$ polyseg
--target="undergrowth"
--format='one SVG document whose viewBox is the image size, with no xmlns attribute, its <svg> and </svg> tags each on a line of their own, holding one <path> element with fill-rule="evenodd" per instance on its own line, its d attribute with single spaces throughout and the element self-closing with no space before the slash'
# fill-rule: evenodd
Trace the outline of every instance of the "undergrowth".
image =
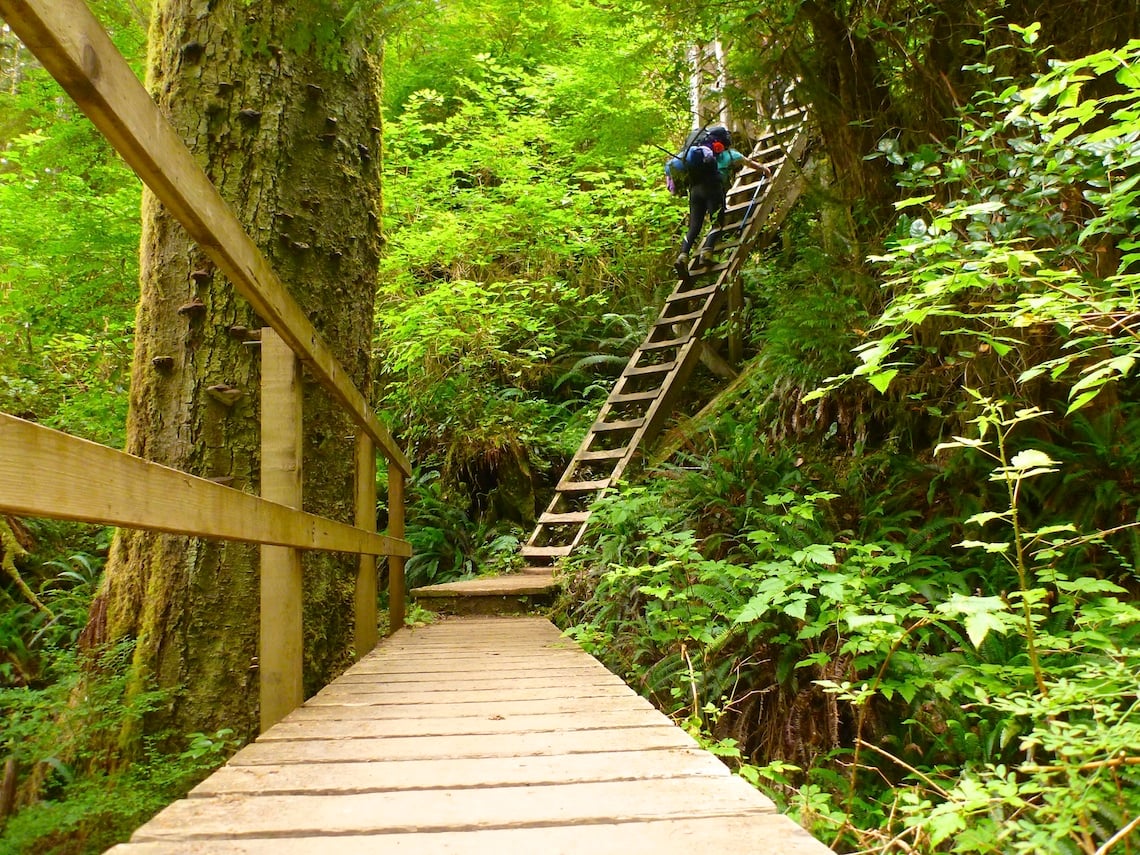
<svg viewBox="0 0 1140 855">
<path fill-rule="evenodd" d="M 779 312 L 756 329 L 757 358 L 714 424 L 691 441 L 687 457 L 643 484 L 623 487 L 598 504 L 588 548 L 566 566 L 569 594 L 560 614 L 568 633 L 622 674 L 830 845 L 843 852 L 1063 853 L 1099 855 L 1140 851 L 1140 627 L 1136 484 L 1137 255 L 1134 234 L 1140 127 L 1140 41 L 1125 48 L 1047 67 L 1030 82 L 1002 80 L 963 111 L 960 137 L 908 152 L 886 139 L 879 154 L 903 169 L 900 223 L 876 261 L 886 280 L 881 296 L 823 308 L 827 293 L 860 294 L 817 281 L 806 262 L 757 302 Z M 853 344 L 858 362 L 801 399 L 840 345 Z M 1017 29 L 1033 62 L 1043 59 L 1033 26 Z M 854 324 L 833 339 L 829 317 Z"/>
</svg>

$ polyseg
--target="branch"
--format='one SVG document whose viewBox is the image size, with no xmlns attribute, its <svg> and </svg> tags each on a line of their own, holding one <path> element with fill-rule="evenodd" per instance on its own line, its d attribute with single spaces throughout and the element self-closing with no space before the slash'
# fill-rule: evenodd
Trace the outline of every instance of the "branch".
<svg viewBox="0 0 1140 855">
<path fill-rule="evenodd" d="M 0 565 L 16 586 L 30 603 L 50 618 L 55 617 L 50 609 L 43 604 L 23 579 L 15 564 L 15 560 L 28 554 L 17 538 L 8 518 L 0 516 Z"/>
<path fill-rule="evenodd" d="M 1104 855 L 1118 842 L 1128 837 L 1133 830 L 1140 826 L 1140 814 L 1125 826 L 1119 830 L 1107 841 L 1095 851 L 1094 855 Z"/>
</svg>

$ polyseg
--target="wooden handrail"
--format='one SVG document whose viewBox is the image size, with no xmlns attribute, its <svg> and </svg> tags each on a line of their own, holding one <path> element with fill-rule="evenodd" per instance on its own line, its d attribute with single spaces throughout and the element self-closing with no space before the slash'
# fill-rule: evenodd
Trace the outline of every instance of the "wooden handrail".
<svg viewBox="0 0 1140 855">
<path fill-rule="evenodd" d="M 381 535 L 287 507 L 241 491 L 8 415 L 0 412 L 0 510 L 17 515 L 70 520 L 253 543 L 388 556 L 411 556 L 408 541 Z"/>
<path fill-rule="evenodd" d="M 361 394 L 196 161 L 82 0 L 0 0 L 0 12 L 11 28 L 70 95 L 153 192 L 268 325 L 274 328 L 326 389 L 345 407 L 357 424 L 369 434 L 390 463 L 406 475 L 412 474 L 410 461 L 376 417 Z"/>
</svg>

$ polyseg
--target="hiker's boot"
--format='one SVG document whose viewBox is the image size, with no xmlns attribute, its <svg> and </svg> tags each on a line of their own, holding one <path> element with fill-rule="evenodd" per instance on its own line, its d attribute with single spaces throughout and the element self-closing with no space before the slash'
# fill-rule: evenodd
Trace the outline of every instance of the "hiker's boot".
<svg viewBox="0 0 1140 855">
<path fill-rule="evenodd" d="M 689 256 L 687 252 L 683 251 L 677 255 L 677 257 L 674 263 L 674 269 L 678 275 L 684 278 L 688 276 Z"/>
</svg>

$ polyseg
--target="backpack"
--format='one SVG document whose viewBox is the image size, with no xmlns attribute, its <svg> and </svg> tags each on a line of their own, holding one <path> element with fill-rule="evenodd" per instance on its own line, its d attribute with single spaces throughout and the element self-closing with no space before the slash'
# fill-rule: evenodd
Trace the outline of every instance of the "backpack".
<svg viewBox="0 0 1140 855">
<path fill-rule="evenodd" d="M 698 133 L 693 143 L 697 145 L 704 145 L 711 148 L 713 142 L 720 142 L 726 150 L 732 147 L 731 135 L 727 128 L 723 125 L 714 125 Z"/>
<path fill-rule="evenodd" d="M 686 195 L 690 186 L 718 177 L 716 156 L 712 148 L 713 142 L 720 142 L 725 149 L 731 148 L 731 138 L 727 129 L 721 124 L 706 129 L 702 128 L 690 134 L 681 152 L 668 160 L 665 167 L 666 185 L 671 194 L 680 196 Z"/>
</svg>

